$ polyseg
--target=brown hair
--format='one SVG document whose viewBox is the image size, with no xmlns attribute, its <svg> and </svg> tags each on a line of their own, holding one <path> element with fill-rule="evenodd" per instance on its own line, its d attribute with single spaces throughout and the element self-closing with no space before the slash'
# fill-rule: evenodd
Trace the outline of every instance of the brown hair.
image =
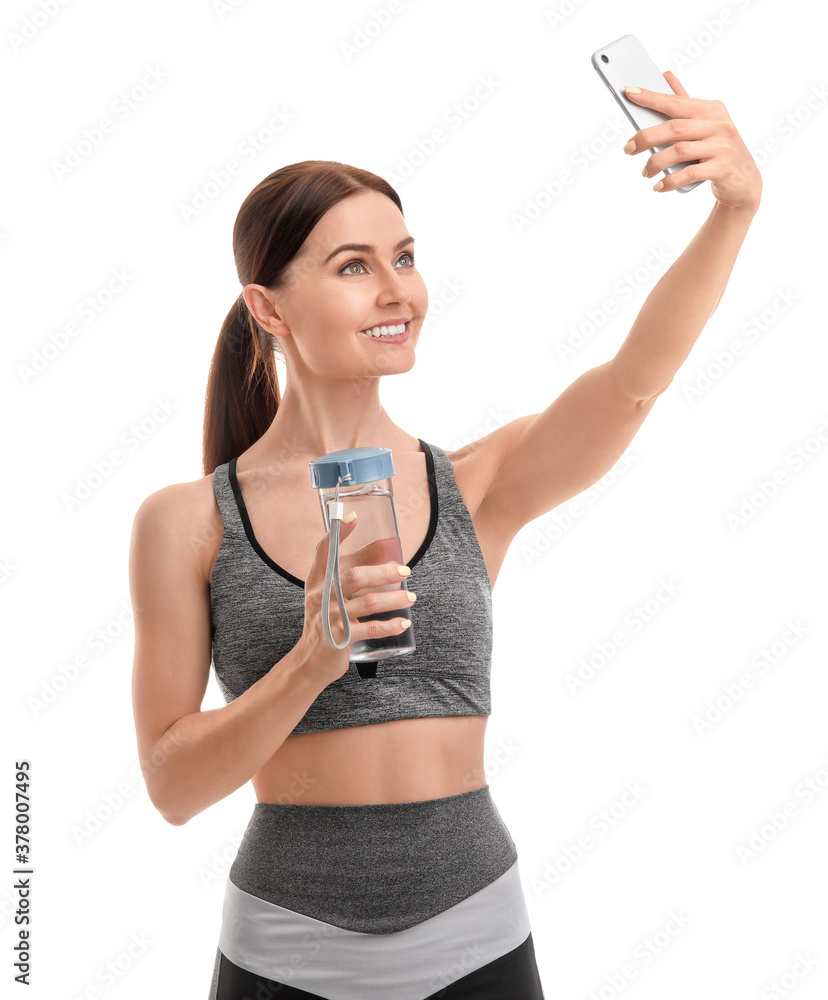
<svg viewBox="0 0 828 1000">
<path fill-rule="evenodd" d="M 317 222 L 334 204 L 360 191 L 371 190 L 387 195 L 403 213 L 400 197 L 385 179 L 365 170 L 335 161 L 308 160 L 284 166 L 261 181 L 246 197 L 236 218 L 233 233 L 233 248 L 238 278 L 242 285 L 259 284 L 276 291 L 286 283 L 288 266 L 308 253 L 304 243 Z M 275 337 L 259 326 L 240 293 L 223 322 L 210 367 L 206 395 L 203 434 L 203 475 L 210 475 L 217 466 L 242 453 L 267 431 L 281 402 L 274 351 L 282 352 Z"/>
</svg>

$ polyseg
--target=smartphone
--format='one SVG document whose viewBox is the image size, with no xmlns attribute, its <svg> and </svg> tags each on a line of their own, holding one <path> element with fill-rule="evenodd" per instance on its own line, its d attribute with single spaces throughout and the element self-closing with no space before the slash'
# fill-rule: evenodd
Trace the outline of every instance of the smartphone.
<svg viewBox="0 0 828 1000">
<path fill-rule="evenodd" d="M 626 85 L 638 86 L 658 92 L 672 94 L 673 90 L 650 56 L 635 36 L 627 34 L 593 53 L 591 58 L 592 64 L 635 129 L 640 130 L 670 120 L 670 116 L 636 104 L 625 95 L 624 89 Z M 676 163 L 662 171 L 666 174 L 681 170 L 690 163 L 699 164 L 698 160 Z M 682 193 L 687 193 L 703 181 L 696 181 L 677 188 Z M 655 152 L 672 146 L 672 142 L 652 147 Z"/>
</svg>

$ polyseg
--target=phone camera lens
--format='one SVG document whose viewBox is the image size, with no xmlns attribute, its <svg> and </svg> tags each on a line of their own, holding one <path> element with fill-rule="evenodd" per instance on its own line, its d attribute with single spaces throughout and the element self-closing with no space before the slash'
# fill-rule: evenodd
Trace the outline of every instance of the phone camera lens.
<svg viewBox="0 0 828 1000">
<path fill-rule="evenodd" d="M 608 58 L 604 53 L 603 55 L 602 53 L 601 58 L 604 63 L 608 63 Z"/>
</svg>

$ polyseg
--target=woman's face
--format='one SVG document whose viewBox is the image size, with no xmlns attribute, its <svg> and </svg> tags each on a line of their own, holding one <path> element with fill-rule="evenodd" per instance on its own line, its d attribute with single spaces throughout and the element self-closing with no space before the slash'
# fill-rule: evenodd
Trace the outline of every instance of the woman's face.
<svg viewBox="0 0 828 1000">
<path fill-rule="evenodd" d="M 273 304 L 267 329 L 278 336 L 289 368 L 302 368 L 317 375 L 340 377 L 378 376 L 409 371 L 415 361 L 415 348 L 428 306 L 428 294 L 422 277 L 414 264 L 414 242 L 399 210 L 389 197 L 372 190 L 349 196 L 332 207 L 319 221 L 305 241 L 305 252 L 290 264 L 286 286 L 274 292 L 267 289 L 267 297 Z M 396 343 L 365 335 L 364 330 L 398 321 L 407 321 L 404 342 Z M 344 245 L 365 244 L 374 249 L 341 249 Z"/>
</svg>

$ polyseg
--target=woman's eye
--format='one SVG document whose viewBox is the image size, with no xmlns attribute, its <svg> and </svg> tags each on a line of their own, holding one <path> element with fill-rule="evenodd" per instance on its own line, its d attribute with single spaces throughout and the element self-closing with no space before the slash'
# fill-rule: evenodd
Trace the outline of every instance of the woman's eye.
<svg viewBox="0 0 828 1000">
<path fill-rule="evenodd" d="M 345 273 L 348 268 L 358 265 L 361 267 L 364 266 L 358 261 L 353 261 L 348 263 L 341 268 L 339 273 Z M 358 272 L 347 272 L 350 273 L 360 273 Z"/>
<path fill-rule="evenodd" d="M 339 273 L 344 273 L 357 274 L 362 273 L 357 271 L 348 271 L 347 269 L 357 265 L 364 268 L 364 266 L 360 260 L 354 260 L 347 263 L 340 269 Z M 407 252 L 400 257 L 400 260 L 407 257 L 410 261 L 409 267 L 414 267 L 414 255 Z"/>
</svg>

